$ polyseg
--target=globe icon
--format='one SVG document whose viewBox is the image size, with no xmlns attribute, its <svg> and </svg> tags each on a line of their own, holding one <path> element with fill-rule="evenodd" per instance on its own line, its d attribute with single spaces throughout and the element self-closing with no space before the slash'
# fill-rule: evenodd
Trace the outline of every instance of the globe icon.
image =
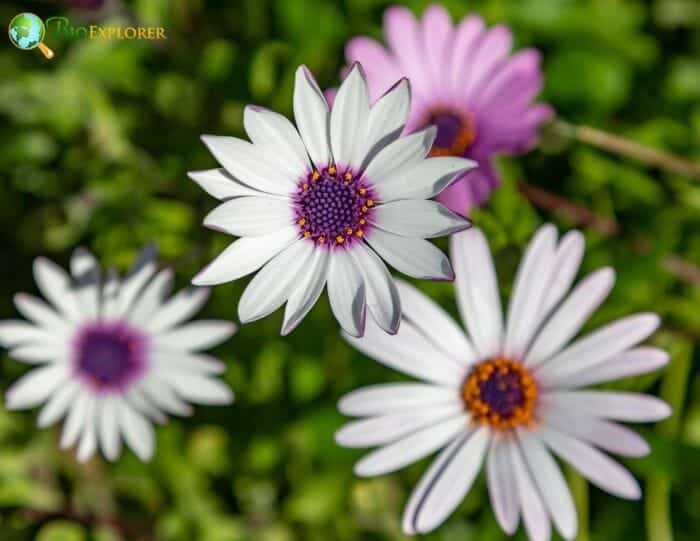
<svg viewBox="0 0 700 541">
<path fill-rule="evenodd" d="M 47 58 L 53 58 L 53 52 L 42 43 L 44 39 L 46 31 L 43 20 L 35 14 L 29 12 L 25 12 L 17 15 L 11 20 L 8 28 L 8 32 L 10 40 L 17 48 L 24 50 L 30 50 L 38 47 Z"/>
</svg>

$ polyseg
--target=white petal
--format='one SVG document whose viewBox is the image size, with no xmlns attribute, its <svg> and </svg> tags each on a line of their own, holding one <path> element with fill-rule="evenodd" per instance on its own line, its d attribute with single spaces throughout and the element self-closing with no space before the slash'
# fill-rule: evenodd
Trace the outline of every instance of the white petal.
<svg viewBox="0 0 700 541">
<path fill-rule="evenodd" d="M 401 272 L 413 278 L 439 280 L 454 280 L 454 274 L 448 259 L 437 247 L 425 240 L 418 238 L 410 238 L 398 236 L 378 229 L 373 229 L 366 237 L 367 242 L 387 263 Z"/>
<path fill-rule="evenodd" d="M 160 424 L 165 424 L 167 417 L 149 397 L 143 389 L 138 387 L 133 387 L 126 393 L 125 397 L 128 403 L 138 411 L 154 422 Z"/>
<path fill-rule="evenodd" d="M 7 390 L 5 405 L 7 409 L 25 409 L 34 407 L 42 403 L 48 399 L 50 395 L 56 391 L 61 384 L 65 382 L 69 374 L 67 366 L 62 363 L 57 363 L 37 368 L 30 371 L 16 382 Z"/>
<path fill-rule="evenodd" d="M 383 230 L 399 235 L 408 237 L 431 238 L 449 235 L 467 229 L 471 226 L 471 222 L 463 217 L 453 212 L 438 202 L 430 200 L 403 200 L 392 202 L 376 207 L 373 219 L 375 224 Z"/>
<path fill-rule="evenodd" d="M 335 440 L 338 445 L 355 448 L 371 447 L 385 445 L 407 436 L 419 429 L 432 425 L 443 420 L 452 418 L 462 413 L 464 408 L 462 404 L 456 403 L 448 405 L 426 406 L 419 408 L 413 408 L 403 411 L 347 423 L 335 433 Z"/>
<path fill-rule="evenodd" d="M 124 280 L 119 292 L 119 303 L 118 314 L 126 314 L 131 307 L 134 301 L 140 294 L 144 286 L 151 278 L 155 274 L 157 267 L 155 259 L 157 255 L 155 245 L 149 243 L 143 249 L 136 259 L 128 274 Z"/>
<path fill-rule="evenodd" d="M 63 417 L 73 402 L 82 385 L 76 380 L 68 380 L 55 391 L 41 410 L 37 420 L 37 426 L 40 428 L 45 428 L 55 423 Z"/>
<path fill-rule="evenodd" d="M 365 328 L 366 302 L 366 288 L 362 274 L 347 251 L 343 249 L 339 249 L 331 254 L 327 285 L 330 305 L 334 315 L 345 332 L 353 336 L 362 336 Z"/>
<path fill-rule="evenodd" d="M 364 338 L 358 339 L 343 333 L 344 339 L 362 353 L 389 367 L 429 382 L 446 385 L 455 388 L 460 385 L 466 374 L 463 367 L 440 351 L 435 349 L 431 342 L 411 324 L 407 321 L 403 321 L 396 335 L 390 335 L 381 330 L 373 321 L 367 321 Z"/>
<path fill-rule="evenodd" d="M 655 422 L 669 417 L 672 412 L 670 408 L 664 401 L 649 395 L 625 392 L 599 391 L 558 391 L 541 394 L 541 406 L 556 410 L 581 412 L 607 419 L 634 422 Z"/>
<path fill-rule="evenodd" d="M 0 320 L 0 345 L 6 348 L 10 348 L 22 344 L 51 341 L 54 337 L 50 331 L 44 328 L 36 326 L 23 320 Z"/>
<path fill-rule="evenodd" d="M 121 441 L 119 429 L 118 414 L 118 400 L 116 397 L 107 395 L 100 401 L 97 421 L 100 446 L 104 455 L 108 460 L 112 461 L 116 460 L 121 451 Z"/>
<path fill-rule="evenodd" d="M 227 385 L 217 379 L 197 374 L 193 372 L 189 372 L 173 370 L 168 370 L 161 374 L 163 378 L 169 382 L 180 396 L 190 402 L 207 405 L 224 405 L 231 404 L 234 399 L 233 393 Z"/>
<path fill-rule="evenodd" d="M 156 377 L 148 377 L 141 380 L 140 388 L 144 393 L 148 399 L 160 409 L 171 414 L 182 416 L 188 416 L 192 414 L 192 410 L 191 406 L 179 398 L 171 388 L 170 384 Z"/>
<path fill-rule="evenodd" d="M 172 349 L 170 350 L 156 350 L 152 351 L 150 361 L 160 372 L 170 370 L 192 372 L 203 374 L 222 374 L 225 370 L 225 366 L 222 362 L 215 358 L 205 354 L 197 353 L 183 352 Z"/>
<path fill-rule="evenodd" d="M 93 254 L 81 247 L 73 251 L 70 263 L 71 269 L 71 273 L 75 280 L 74 290 L 79 308 L 82 314 L 89 319 L 93 319 L 97 318 L 100 312 L 99 302 L 100 300 L 100 269 L 99 264 Z"/>
<path fill-rule="evenodd" d="M 493 437 L 487 460 L 487 480 L 490 498 L 498 523 L 506 534 L 513 535 L 518 527 L 519 511 L 515 477 L 511 463 L 510 452 L 508 448 L 512 443 L 498 437 Z"/>
<path fill-rule="evenodd" d="M 191 287 L 180 291 L 159 308 L 146 323 L 146 328 L 152 333 L 162 332 L 182 323 L 190 318 L 200 310 L 204 305 L 209 297 L 210 292 L 209 288 Z"/>
<path fill-rule="evenodd" d="M 615 280 L 615 272 L 610 268 L 604 268 L 590 274 L 578 284 L 574 290 L 552 315 L 537 336 L 525 359 L 525 364 L 531 368 L 540 365 L 567 344 L 572 337 L 576 335 L 591 315 L 602 303 L 607 297 L 611 290 Z"/>
<path fill-rule="evenodd" d="M 55 339 L 54 341 L 42 342 L 18 346 L 10 351 L 9 355 L 15 360 L 32 364 L 49 363 L 59 363 L 65 361 L 68 355 L 66 344 Z"/>
<path fill-rule="evenodd" d="M 606 451 L 624 456 L 637 457 L 645 456 L 650 452 L 650 448 L 646 441 L 635 432 L 621 425 L 607 421 L 579 412 L 562 412 L 546 408 L 542 415 L 545 423 L 559 431 L 596 446 Z"/>
<path fill-rule="evenodd" d="M 68 334 L 70 328 L 68 323 L 44 301 L 34 296 L 23 293 L 17 293 L 14 297 L 14 302 L 18 311 L 28 319 L 50 332 L 50 335 L 55 338 L 59 338 Z"/>
<path fill-rule="evenodd" d="M 331 163 L 329 132 L 329 113 L 326 99 L 306 66 L 301 66 L 296 70 L 293 103 L 295 121 L 299 132 L 310 158 L 317 168 L 322 168 Z"/>
<path fill-rule="evenodd" d="M 78 462 L 83 463 L 87 462 L 94 454 L 97 449 L 97 417 L 99 405 L 99 401 L 95 400 L 91 408 L 87 410 L 84 425 L 77 452 L 77 458 Z"/>
<path fill-rule="evenodd" d="M 152 425 L 140 414 L 135 411 L 125 401 L 120 401 L 118 405 L 118 422 L 126 443 L 143 462 L 149 461 L 153 456 L 155 444 L 153 429 Z"/>
<path fill-rule="evenodd" d="M 43 296 L 48 300 L 64 315 L 69 319 L 75 321 L 79 320 L 81 316 L 77 301 L 75 296 L 71 289 L 72 286 L 70 277 L 63 269 L 44 257 L 39 257 L 34 260 L 33 271 L 35 280 Z"/>
<path fill-rule="evenodd" d="M 367 306 L 373 318 L 382 329 L 391 334 L 395 334 L 399 326 L 401 318 L 401 303 L 395 281 L 379 256 L 363 243 L 358 243 L 350 252 L 357 266 L 361 270 L 365 286 Z"/>
<path fill-rule="evenodd" d="M 461 399 L 454 388 L 447 388 L 435 385 L 416 383 L 389 383 L 369 386 L 352 391 L 341 398 L 338 404 L 338 409 L 342 414 L 350 416 L 371 416 L 392 413 L 398 413 L 410 408 L 419 408 L 432 406 L 461 404 Z"/>
<path fill-rule="evenodd" d="M 577 512 L 567 483 L 557 463 L 536 435 L 527 430 L 520 428 L 517 432 L 522 452 L 531 472 L 535 483 L 539 489 L 539 493 L 555 525 L 564 539 L 573 539 L 576 535 L 578 527 Z"/>
<path fill-rule="evenodd" d="M 364 175 L 369 182 L 381 190 L 381 185 L 402 167 L 420 164 L 431 149 L 437 133 L 437 128 L 431 126 L 408 135 L 399 138 L 383 148 L 369 164 L 365 170 Z"/>
<path fill-rule="evenodd" d="M 404 318 L 408 320 L 430 340 L 436 348 L 440 349 L 452 358 L 465 366 L 469 366 L 477 360 L 475 351 L 465 334 L 448 313 L 443 310 L 438 304 L 412 285 L 401 280 L 397 280 L 397 284 L 401 297 Z"/>
<path fill-rule="evenodd" d="M 200 286 L 215 285 L 238 279 L 257 270 L 268 261 L 299 238 L 299 229 L 295 226 L 291 226 L 282 230 L 270 234 L 252 238 L 241 238 L 231 244 L 193 278 L 192 283 Z"/>
<path fill-rule="evenodd" d="M 294 215 L 289 200 L 263 197 L 242 197 L 223 202 L 205 217 L 204 222 L 205 227 L 240 237 L 265 235 L 289 227 L 294 221 Z"/>
<path fill-rule="evenodd" d="M 652 372 L 666 365 L 670 358 L 666 351 L 651 347 L 639 347 L 625 351 L 590 368 L 572 375 L 565 382 L 561 382 L 562 387 L 572 388 L 612 381 L 622 378 Z"/>
<path fill-rule="evenodd" d="M 426 159 L 417 164 L 409 164 L 385 178 L 375 187 L 382 202 L 386 202 L 401 199 L 426 199 L 434 197 L 452 184 L 462 173 L 476 167 L 476 162 L 467 159 L 455 157 L 437 157 Z"/>
<path fill-rule="evenodd" d="M 247 106 L 244 111 L 244 127 L 253 144 L 273 150 L 280 161 L 288 164 L 289 169 L 302 174 L 311 168 L 305 147 L 294 125 L 284 116 L 269 110 L 253 106 Z"/>
<path fill-rule="evenodd" d="M 101 319 L 111 320 L 120 318 L 120 289 L 121 285 L 117 271 L 113 268 L 109 268 L 106 274 L 104 286 L 102 289 L 102 298 L 100 302 L 101 306 Z"/>
<path fill-rule="evenodd" d="M 160 271 L 151 282 L 146 285 L 139 296 L 134 301 L 127 315 L 128 319 L 136 326 L 145 326 L 147 323 L 161 307 L 165 299 L 171 292 L 174 282 L 174 270 L 167 268 Z"/>
<path fill-rule="evenodd" d="M 431 464 L 418 483 L 412 492 L 403 514 L 402 525 L 402 529 L 405 535 L 415 535 L 417 532 L 416 526 L 417 514 L 430 491 L 433 489 L 436 483 L 440 478 L 445 468 L 454 458 L 455 453 L 460 450 L 471 432 L 468 428 L 464 433 L 454 438 L 452 442 L 443 449 L 435 460 Z"/>
<path fill-rule="evenodd" d="M 356 463 L 354 470 L 355 474 L 361 477 L 368 477 L 381 475 L 398 470 L 435 452 L 449 442 L 467 427 L 468 421 L 466 414 L 461 414 L 453 418 L 437 423 L 427 428 L 418 431 L 404 438 L 370 453 Z"/>
<path fill-rule="evenodd" d="M 253 189 L 239 182 L 223 168 L 188 172 L 188 176 L 194 181 L 204 190 L 215 198 L 223 200 L 243 196 L 256 196 L 263 195 L 263 192 Z"/>
<path fill-rule="evenodd" d="M 226 340 L 236 332 L 236 326 L 233 322 L 218 320 L 197 320 L 186 324 L 166 332 L 159 334 L 153 338 L 154 347 L 163 350 L 188 351 L 204 350 L 215 346 Z"/>
<path fill-rule="evenodd" d="M 359 66 L 356 62 L 340 86 L 333 105 L 330 116 L 330 139 L 332 151 L 336 165 L 358 170 L 362 164 L 366 142 L 369 111 L 369 98 L 366 80 Z"/>
<path fill-rule="evenodd" d="M 450 252 L 455 271 L 458 308 L 471 337 L 473 345 L 481 358 L 489 358 L 501 353 L 501 342 L 503 334 L 503 318 L 499 290 L 493 262 L 487 242 L 482 232 L 476 228 L 451 236 L 450 241 Z"/>
<path fill-rule="evenodd" d="M 531 541 L 549 541 L 551 534 L 551 526 L 549 517 L 539 494 L 525 463 L 518 445 L 516 444 L 508 445 L 511 457 L 511 464 L 516 482 L 517 490 L 524 523 L 528 536 Z"/>
<path fill-rule="evenodd" d="M 60 442 L 60 447 L 64 449 L 74 445 L 84 428 L 86 418 L 94 406 L 95 399 L 91 392 L 80 390 L 70 408 L 67 418 L 64 424 Z"/>
<path fill-rule="evenodd" d="M 554 269 L 542 304 L 541 317 L 544 318 L 559 302 L 569 290 L 575 278 L 581 263 L 585 249 L 585 240 L 583 234 L 578 231 L 570 231 L 563 237 L 556 250 L 554 265 Z"/>
<path fill-rule="evenodd" d="M 285 307 L 284 319 L 280 334 L 285 336 L 291 333 L 301 322 L 318 300 L 326 284 L 330 252 L 322 249 L 314 251 L 311 260 L 308 264 L 306 274 L 298 285 L 292 292 Z"/>
<path fill-rule="evenodd" d="M 239 320 L 243 323 L 249 323 L 267 316 L 279 308 L 288 299 L 292 292 L 298 285 L 299 280 L 308 266 L 315 248 L 313 243 L 305 239 L 300 239 L 288 247 L 263 267 L 247 286 L 239 302 L 238 309 Z"/>
<path fill-rule="evenodd" d="M 295 188 L 297 179 L 280 169 L 275 162 L 273 150 L 263 149 L 241 139 L 223 136 L 203 135 L 202 140 L 216 159 L 228 172 L 245 185 L 265 193 L 281 195 L 289 195 Z"/>
<path fill-rule="evenodd" d="M 630 316 L 620 319 L 601 328 L 578 340 L 552 358 L 545 364 L 535 371 L 539 383 L 545 387 L 557 385 L 576 373 L 586 370 L 609 358 L 614 356 L 644 340 L 658 328 L 661 319 L 655 314 L 648 313 Z"/>
<path fill-rule="evenodd" d="M 453 459 L 447 464 L 431 490 L 427 494 L 416 514 L 415 525 L 418 533 L 427 533 L 437 528 L 454 510 L 461 502 L 470 490 L 481 468 L 486 451 L 490 441 L 490 429 L 482 426 L 473 433 L 455 454 Z"/>
<path fill-rule="evenodd" d="M 627 499 L 639 499 L 641 495 L 641 490 L 637 482 L 631 474 L 618 463 L 589 445 L 581 441 L 554 430 L 543 425 L 537 432 L 552 450 L 564 460 L 571 464 L 574 468 L 591 482 L 603 490 L 619 497 Z"/>
<path fill-rule="evenodd" d="M 409 113 L 411 99 L 409 81 L 403 78 L 393 87 L 377 100 L 371 108 L 369 114 L 366 142 L 366 150 L 365 167 L 382 148 L 399 137 L 405 125 Z"/>
<path fill-rule="evenodd" d="M 524 254 L 516 276 L 508 310 L 504 349 L 504 354 L 509 358 L 522 358 L 537 327 L 539 314 L 553 268 L 557 230 L 553 225 L 549 224 L 540 228 L 530 242 Z"/>
</svg>

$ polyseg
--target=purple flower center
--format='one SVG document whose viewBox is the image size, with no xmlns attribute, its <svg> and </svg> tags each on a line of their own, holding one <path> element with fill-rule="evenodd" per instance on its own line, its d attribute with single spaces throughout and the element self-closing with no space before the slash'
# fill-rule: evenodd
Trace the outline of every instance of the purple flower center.
<svg viewBox="0 0 700 541">
<path fill-rule="evenodd" d="M 472 114 L 448 110 L 439 110 L 429 114 L 424 124 L 427 125 L 435 125 L 437 129 L 437 134 L 430 153 L 431 156 L 462 156 L 472 144 L 476 137 L 476 128 Z"/>
<path fill-rule="evenodd" d="M 296 221 L 302 235 L 319 245 L 332 246 L 349 245 L 362 238 L 366 233 L 375 202 L 373 189 L 361 178 L 356 178 L 350 170 L 340 174 L 335 167 L 331 166 L 321 171 L 312 171 L 300 183 L 294 200 Z"/>
<path fill-rule="evenodd" d="M 74 367 L 78 375 L 92 387 L 98 391 L 123 391 L 136 379 L 142 375 L 146 366 L 147 344 L 147 338 L 140 332 L 123 322 L 101 322 L 87 325 L 79 332 L 74 341 Z"/>
</svg>

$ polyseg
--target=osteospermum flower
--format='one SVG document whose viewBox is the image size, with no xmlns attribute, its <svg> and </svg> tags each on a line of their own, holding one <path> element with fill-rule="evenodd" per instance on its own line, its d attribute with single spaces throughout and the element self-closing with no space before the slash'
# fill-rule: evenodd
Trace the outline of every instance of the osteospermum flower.
<svg viewBox="0 0 700 541">
<path fill-rule="evenodd" d="M 443 6 L 433 5 L 426 10 L 421 21 L 417 21 L 410 11 L 403 7 L 391 7 L 384 14 L 384 30 L 388 48 L 368 37 L 355 37 L 345 47 L 348 62 L 361 62 L 366 69 L 371 98 L 375 99 L 404 75 L 411 81 L 413 92 L 412 108 L 405 128 L 408 133 L 434 124 L 439 129 L 430 154 L 437 156 L 464 156 L 478 161 L 478 168 L 466 174 L 438 196 L 438 200 L 456 212 L 465 213 L 473 206 L 482 204 L 499 183 L 499 176 L 491 161 L 493 155 L 499 153 L 519 154 L 536 144 L 538 126 L 552 117 L 550 106 L 532 103 L 542 86 L 539 51 L 527 49 L 510 56 L 512 37 L 509 29 L 501 25 L 486 30 L 483 20 L 475 15 L 466 16 L 455 28 Z"/>
<path fill-rule="evenodd" d="M 384 331 L 396 333 L 401 313 L 395 285 L 382 259 L 411 277 L 444 280 L 453 280 L 453 272 L 446 256 L 425 238 L 444 235 L 467 228 L 470 223 L 434 201 L 426 200 L 448 187 L 459 174 L 475 165 L 462 158 L 446 157 L 425 159 L 437 134 L 433 126 L 400 138 L 410 106 L 409 85 L 402 79 L 370 108 L 366 79 L 357 64 L 340 87 L 332 111 L 309 71 L 303 66 L 297 70 L 294 93 L 295 126 L 284 117 L 272 111 L 250 106 L 245 109 L 244 125 L 251 142 L 232 137 L 204 136 L 204 141 L 224 169 L 189 173 L 191 177 L 212 195 L 225 201 L 206 217 L 204 225 L 242 238 L 234 242 L 192 281 L 199 285 L 213 285 L 237 279 L 262 268 L 245 289 L 237 310 L 243 324 L 265 317 L 287 302 L 281 334 L 290 333 L 314 305 L 327 283 L 331 309 L 345 331 L 358 336 L 364 332 L 366 308 Z"/>
<path fill-rule="evenodd" d="M 16 360 L 39 366 L 28 372 L 6 392 L 6 406 L 10 409 L 28 409 L 44 404 L 38 418 L 39 427 L 47 427 L 66 417 L 60 442 L 62 449 L 78 444 L 77 456 L 80 461 L 86 461 L 100 448 L 107 459 L 115 460 L 121 452 L 122 439 L 143 460 L 151 459 L 154 451 L 154 436 L 151 421 L 164 423 L 168 414 L 189 415 L 192 409 L 185 401 L 207 404 L 229 404 L 234 397 L 227 386 L 212 375 L 223 372 L 222 362 L 197 352 L 225 341 L 237 330 L 231 322 L 208 320 L 184 323 L 205 304 L 209 293 L 206 288 L 188 288 L 167 299 L 173 284 L 172 269 L 157 271 L 153 248 L 144 250 L 128 275 L 121 279 L 112 268 L 103 275 L 94 256 L 84 249 L 77 249 L 70 260 L 71 276 L 47 259 L 37 258 L 34 263 L 34 276 L 40 291 L 51 304 L 28 294 L 18 293 L 14 299 L 17 310 L 29 320 L 0 320 L 0 345 L 10 349 L 9 355 Z"/>
<path fill-rule="evenodd" d="M 531 541 L 549 540 L 552 521 L 564 539 L 574 539 L 578 521 L 570 492 L 553 454 L 569 463 L 596 486 L 623 498 L 640 498 L 640 486 L 631 474 L 600 450 L 635 457 L 650 451 L 644 439 L 614 421 L 652 422 L 670 415 L 670 408 L 657 398 L 633 393 L 580 389 L 585 386 L 656 370 L 669 360 L 663 349 L 637 345 L 655 331 L 660 321 L 656 314 L 646 313 L 624 317 L 571 342 L 592 313 L 604 300 L 614 284 L 614 270 L 606 267 L 589 274 L 569 292 L 583 254 L 584 240 L 579 232 L 568 233 L 558 244 L 554 226 L 543 226 L 528 246 L 516 278 L 507 316 L 504 323 L 494 266 L 483 234 L 475 228 L 451 238 L 451 255 L 456 274 L 457 301 L 468 335 L 435 303 L 409 284 L 399 284 L 405 320 L 396 336 L 389 336 L 369 326 L 363 340 L 345 336 L 353 346 L 387 366 L 424 380 L 420 383 L 395 383 L 362 388 L 345 396 L 338 405 L 342 413 L 363 418 L 341 428 L 335 439 L 347 447 L 379 447 L 356 464 L 355 473 L 361 476 L 374 476 L 397 470 L 442 449 L 414 490 L 404 511 L 403 529 L 407 534 L 426 533 L 438 527 L 464 499 L 485 462 L 490 497 L 497 520 L 506 534 L 514 533 L 521 516 Z"/>
</svg>

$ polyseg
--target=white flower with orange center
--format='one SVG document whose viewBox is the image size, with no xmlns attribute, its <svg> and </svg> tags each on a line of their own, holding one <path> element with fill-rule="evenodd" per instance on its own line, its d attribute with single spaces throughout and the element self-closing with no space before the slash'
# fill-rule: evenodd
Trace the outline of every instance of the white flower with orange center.
<svg viewBox="0 0 700 541">
<path fill-rule="evenodd" d="M 468 335 L 439 306 L 411 285 L 399 283 L 404 319 L 396 336 L 390 336 L 369 325 L 363 339 L 344 336 L 358 350 L 388 366 L 424 381 L 420 383 L 394 383 L 361 388 L 345 396 L 338 405 L 343 414 L 362 418 L 344 425 L 335 436 L 339 444 L 349 447 L 380 447 L 355 464 L 356 475 L 376 476 L 397 470 L 442 449 L 413 492 L 402 517 L 405 534 L 427 533 L 438 527 L 456 508 L 469 491 L 485 461 L 489 491 L 496 518 L 504 531 L 513 535 L 521 518 L 531 541 L 546 541 L 551 537 L 551 522 L 566 540 L 576 537 L 577 515 L 567 484 L 553 455 L 569 463 L 595 485 L 615 495 L 631 499 L 640 498 L 640 488 L 632 474 L 600 450 L 633 457 L 646 455 L 650 448 L 640 436 L 615 421 L 652 422 L 669 416 L 671 408 L 655 397 L 633 393 L 580 389 L 585 386 L 657 370 L 669 360 L 664 350 L 638 345 L 656 330 L 660 319 L 651 312 L 625 317 L 571 342 L 612 289 L 615 273 L 608 267 L 591 273 L 570 290 L 585 250 L 581 233 L 572 231 L 558 242 L 556 228 L 547 224 L 537 232 L 527 249 L 517 275 L 505 324 L 494 267 L 486 240 L 478 228 L 463 232 L 451 238 L 451 258 L 455 269 L 458 306 Z"/>
<path fill-rule="evenodd" d="M 8 348 L 10 358 L 37 366 L 7 390 L 5 406 L 11 409 L 28 409 L 44 404 L 38 418 L 39 427 L 47 427 L 66 417 L 60 444 L 64 448 L 77 444 L 79 461 L 88 460 L 99 448 L 107 459 L 114 460 L 121 454 L 122 439 L 143 461 L 152 458 L 155 445 L 152 422 L 165 423 L 167 414 L 190 415 L 192 410 L 187 402 L 206 404 L 230 404 L 234 398 L 230 388 L 213 376 L 224 371 L 220 361 L 198 352 L 223 342 L 235 332 L 235 326 L 227 321 L 207 320 L 186 323 L 206 302 L 209 292 L 206 288 L 188 288 L 167 299 L 173 284 L 172 269 L 157 270 L 153 249 L 147 247 L 124 279 L 112 269 L 103 275 L 94 256 L 84 249 L 76 249 L 71 260 L 71 275 L 45 258 L 36 258 L 33 274 L 40 291 L 51 303 L 21 292 L 15 296 L 15 306 L 28 320 L 0 320 L 0 346 Z"/>
<path fill-rule="evenodd" d="M 433 126 L 401 138 L 410 108 L 409 82 L 401 80 L 370 108 L 367 85 L 360 67 L 356 63 L 341 86 L 331 110 L 309 71 L 303 66 L 297 69 L 294 96 L 296 127 L 282 115 L 261 108 L 246 107 L 243 123 L 251 142 L 232 137 L 204 136 L 204 141 L 223 168 L 189 173 L 211 195 L 225 201 L 205 218 L 205 226 L 240 237 L 192 280 L 196 285 L 212 285 L 235 280 L 260 269 L 245 290 L 237 309 L 243 324 L 263 318 L 286 303 L 282 334 L 288 334 L 301 322 L 327 285 L 332 311 L 345 331 L 355 336 L 363 335 L 366 309 L 385 332 L 395 333 L 400 321 L 401 310 L 394 282 L 383 261 L 409 276 L 422 279 L 453 280 L 453 272 L 447 257 L 426 239 L 465 230 L 471 223 L 431 199 L 476 163 L 460 157 L 427 158 L 437 133 Z"/>
</svg>

